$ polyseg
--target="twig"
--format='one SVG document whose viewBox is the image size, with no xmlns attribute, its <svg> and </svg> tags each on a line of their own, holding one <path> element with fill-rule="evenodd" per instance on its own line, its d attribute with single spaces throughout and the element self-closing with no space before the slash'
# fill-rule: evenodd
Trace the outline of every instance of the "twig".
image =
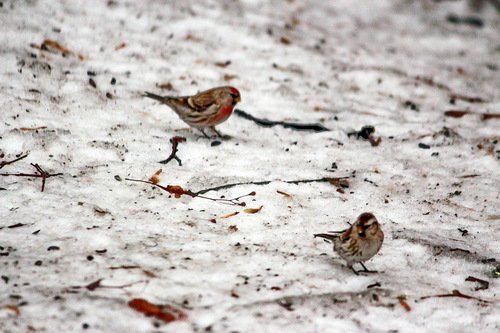
<svg viewBox="0 0 500 333">
<path fill-rule="evenodd" d="M 472 282 L 477 282 L 481 285 L 480 286 L 475 288 L 476 291 L 480 290 L 484 290 L 489 288 L 489 282 L 472 276 L 468 276 L 465 281 Z"/>
<path fill-rule="evenodd" d="M 454 297 L 458 297 L 467 299 L 471 299 L 476 300 L 483 303 L 490 303 L 492 302 L 488 301 L 472 296 L 464 294 L 462 294 L 458 289 L 457 291 L 456 289 L 451 292 L 453 293 L 446 294 L 442 294 L 426 296 L 421 297 L 420 300 L 422 300 L 431 298 L 435 298 Z"/>
<path fill-rule="evenodd" d="M 168 158 L 159 162 L 159 163 L 163 164 L 167 164 L 169 162 L 173 159 L 175 159 L 179 164 L 179 166 L 182 166 L 182 162 L 180 158 L 175 155 L 178 151 L 178 147 L 179 143 L 187 141 L 185 137 L 175 136 L 170 139 L 170 143 L 172 144 L 172 150 L 171 154 L 167 157 Z"/>
<path fill-rule="evenodd" d="M 24 154 L 26 155 L 23 155 L 13 160 L 9 161 L 4 161 L 0 162 L 0 169 L 7 165 L 12 164 L 25 158 L 29 155 L 28 154 Z"/>
<path fill-rule="evenodd" d="M 372 134 L 375 132 L 375 128 L 373 126 L 367 125 L 368 126 L 363 126 L 360 131 L 355 131 L 347 133 L 347 137 L 356 136 L 357 139 L 361 139 L 368 140 L 372 146 L 377 146 L 381 143 L 381 139 L 380 137 L 376 137 Z"/>
<path fill-rule="evenodd" d="M 472 97 L 464 95 L 453 93 L 452 93 L 449 95 L 450 99 L 460 100 L 465 101 L 471 103 L 483 103 L 484 101 L 482 98 L 478 97 Z"/>
<path fill-rule="evenodd" d="M 230 309 L 241 308 L 248 308 L 258 306 L 259 307 L 272 304 L 277 304 L 288 310 L 293 310 L 293 305 L 303 303 L 310 300 L 329 299 L 335 303 L 345 303 L 352 299 L 362 299 L 364 300 L 373 299 L 373 295 L 381 294 L 381 296 L 388 296 L 390 291 L 380 288 L 375 288 L 356 292 L 327 292 L 315 294 L 313 293 L 306 293 L 293 295 L 283 296 L 275 298 L 251 301 L 251 302 L 232 305 Z M 207 305 L 202 308 L 211 308 L 213 305 Z"/>
<path fill-rule="evenodd" d="M 261 126 L 266 127 L 272 127 L 277 125 L 281 125 L 285 128 L 290 128 L 296 130 L 302 130 L 318 132 L 330 131 L 331 130 L 320 124 L 313 124 L 303 123 L 305 124 L 289 122 L 281 121 L 274 121 L 266 119 L 257 118 L 248 113 L 244 111 L 239 109 L 235 109 L 234 112 L 237 115 L 245 119 L 250 120 Z"/>
<path fill-rule="evenodd" d="M 192 194 L 196 194 L 194 195 L 204 194 L 210 191 L 216 191 L 242 185 L 266 185 L 272 183 L 270 182 L 278 181 L 291 184 L 296 184 L 318 182 L 327 182 L 331 183 L 335 185 L 335 182 L 339 180 L 345 180 L 350 177 L 324 177 L 322 178 L 313 179 L 295 180 L 276 180 L 258 181 L 254 181 L 233 183 L 217 186 L 201 190 Z M 345 183 L 340 183 L 343 184 Z"/>
<path fill-rule="evenodd" d="M 147 282 L 142 280 L 122 285 L 113 286 L 107 285 L 102 285 L 101 282 L 103 279 L 101 278 L 85 286 L 86 289 L 90 291 L 94 291 L 98 288 L 119 289 L 123 289 L 132 286 L 136 284 Z M 79 286 L 77 287 L 72 287 L 75 288 L 80 288 Z"/>
<path fill-rule="evenodd" d="M 43 192 L 44 191 L 46 179 L 55 176 L 59 176 L 64 174 L 62 173 L 51 174 L 42 169 L 39 165 L 35 163 L 35 164 L 31 163 L 31 165 L 35 168 L 37 173 L 32 174 L 22 173 L 18 173 L 14 174 L 10 173 L 0 173 L 0 176 L 6 176 L 25 177 L 29 177 L 42 178 L 42 183 L 41 192 Z"/>
<path fill-rule="evenodd" d="M 248 196 L 253 196 L 257 193 L 253 192 L 231 199 L 206 197 L 202 194 L 212 191 L 217 191 L 243 185 L 266 185 L 272 183 L 270 182 L 279 181 L 291 184 L 296 184 L 318 182 L 328 182 L 339 188 L 349 187 L 347 180 L 350 177 L 322 177 L 324 178 L 297 180 L 278 180 L 256 181 L 242 182 L 226 184 L 205 189 L 194 192 L 190 190 L 185 190 L 181 187 L 176 185 L 171 185 L 163 186 L 150 181 L 135 179 L 125 178 L 126 181 L 139 182 L 155 186 L 174 195 L 178 198 L 184 195 L 192 197 L 196 197 L 208 200 L 225 203 L 226 204 L 241 206 L 245 206 L 246 202 L 239 202 L 239 199 Z"/>
<path fill-rule="evenodd" d="M 246 202 L 239 202 L 239 198 L 240 199 L 247 196 L 253 196 L 257 193 L 251 192 L 247 194 L 234 198 L 230 199 L 222 198 L 214 198 L 208 197 L 201 195 L 204 193 L 196 192 L 196 193 L 189 190 L 185 190 L 181 187 L 176 185 L 170 185 L 164 186 L 148 181 L 141 180 L 135 179 L 125 178 L 125 180 L 135 182 L 139 182 L 149 184 L 157 187 L 172 194 L 177 198 L 180 198 L 183 194 L 194 198 L 196 197 L 212 201 L 219 202 L 226 204 L 240 206 L 246 206 Z"/>
</svg>

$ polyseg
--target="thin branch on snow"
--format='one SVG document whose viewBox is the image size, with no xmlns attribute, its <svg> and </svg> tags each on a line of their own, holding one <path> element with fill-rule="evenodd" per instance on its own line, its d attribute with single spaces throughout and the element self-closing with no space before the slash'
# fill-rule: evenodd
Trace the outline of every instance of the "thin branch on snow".
<svg viewBox="0 0 500 333">
<path fill-rule="evenodd" d="M 271 120 L 258 118 L 244 111 L 239 109 L 235 109 L 234 112 L 237 115 L 245 119 L 250 120 L 261 126 L 266 127 L 273 127 L 277 125 L 281 125 L 285 128 L 290 128 L 294 130 L 310 131 L 319 132 L 329 131 L 331 130 L 320 124 L 296 123 L 292 122 L 278 121 L 273 121 Z"/>
<path fill-rule="evenodd" d="M 0 173 L 0 176 L 6 176 L 25 177 L 29 177 L 42 178 L 42 183 L 41 192 L 44 192 L 45 185 L 46 179 L 51 177 L 63 175 L 63 173 L 59 173 L 51 174 L 47 172 L 43 169 L 37 164 L 31 163 L 32 166 L 36 169 L 36 173 L 29 174 L 25 173 Z"/>
<path fill-rule="evenodd" d="M 276 180 L 258 181 L 242 182 L 226 184 L 205 189 L 192 193 L 197 195 L 204 194 L 210 191 L 216 191 L 242 185 L 266 185 L 272 182 L 282 182 L 292 184 L 296 184 L 318 182 L 328 182 L 338 187 L 338 186 L 345 187 L 349 187 L 347 180 L 350 177 L 324 177 L 320 178 L 313 179 L 293 180 Z"/>
<path fill-rule="evenodd" d="M 243 202 L 239 202 L 240 199 L 248 196 L 253 196 L 257 193 L 251 192 L 247 194 L 233 198 L 229 199 L 223 198 L 225 197 L 219 198 L 214 198 L 208 197 L 201 195 L 204 193 L 196 192 L 196 193 L 189 190 L 184 190 L 181 186 L 175 185 L 170 185 L 164 186 L 157 184 L 153 182 L 135 179 L 125 178 L 125 180 L 135 182 L 139 182 L 149 184 L 157 187 L 172 194 L 177 198 L 179 198 L 183 195 L 186 195 L 195 198 L 195 197 L 204 199 L 216 202 L 220 202 L 226 204 L 245 207 L 247 203 Z"/>
<path fill-rule="evenodd" d="M 485 280 L 480 279 L 472 276 L 468 276 L 465 281 L 472 282 L 477 282 L 481 285 L 480 286 L 475 288 L 476 291 L 480 290 L 484 290 L 489 288 L 489 282 Z"/>
<path fill-rule="evenodd" d="M 90 291 L 94 291 L 98 288 L 119 289 L 123 289 L 141 283 L 146 283 L 149 281 L 146 281 L 142 280 L 122 285 L 110 286 L 112 285 L 102 285 L 101 283 L 103 279 L 101 278 L 85 286 L 86 289 Z M 75 288 L 81 288 L 79 287 L 72 287 Z"/>
<path fill-rule="evenodd" d="M 168 158 L 159 162 L 159 163 L 163 164 L 167 164 L 168 163 L 173 159 L 175 159 L 179 164 L 179 166 L 182 166 L 182 162 L 180 158 L 176 156 L 176 155 L 178 151 L 178 147 L 179 143 L 187 141 L 185 137 L 175 136 L 170 139 L 170 143 L 172 144 L 172 150 L 171 154 L 167 157 Z"/>
<path fill-rule="evenodd" d="M 4 161 L 0 162 L 0 168 L 1 170 L 4 166 L 12 164 L 25 158 L 29 155 L 28 154 L 24 154 L 26 155 L 23 155 L 13 160 L 9 161 Z"/>
<path fill-rule="evenodd" d="M 240 202 L 239 200 L 244 197 L 253 196 L 257 193 L 253 192 L 231 199 L 206 197 L 202 194 L 212 191 L 217 191 L 243 185 L 266 185 L 272 183 L 270 182 L 278 181 L 291 184 L 296 184 L 318 182 L 327 182 L 335 186 L 340 189 L 349 187 L 348 177 L 323 177 L 323 178 L 296 180 L 284 180 L 286 181 L 279 180 L 257 181 L 242 182 L 226 184 L 205 189 L 194 192 L 190 190 L 186 190 L 177 185 L 171 185 L 163 186 L 150 181 L 136 179 L 124 178 L 128 181 L 146 183 L 157 187 L 172 194 L 179 199 L 182 195 L 186 195 L 195 198 L 195 197 L 227 204 L 241 206 L 245 206 L 246 202 Z"/>
<path fill-rule="evenodd" d="M 432 298 L 436 298 L 453 297 L 457 297 L 476 300 L 483 303 L 493 303 L 490 301 L 484 300 L 479 298 L 461 293 L 460 291 L 455 289 L 451 293 L 447 294 L 442 294 L 426 296 L 420 297 L 420 301 L 421 300 Z"/>
</svg>

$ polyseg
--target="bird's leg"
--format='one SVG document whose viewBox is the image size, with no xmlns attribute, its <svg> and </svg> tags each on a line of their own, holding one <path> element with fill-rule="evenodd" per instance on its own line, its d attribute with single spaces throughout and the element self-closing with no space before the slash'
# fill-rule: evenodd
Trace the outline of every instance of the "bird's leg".
<svg viewBox="0 0 500 333">
<path fill-rule="evenodd" d="M 352 265 L 347 266 L 353 271 L 355 275 L 359 275 L 358 271 L 355 270 Z"/>
<path fill-rule="evenodd" d="M 223 137 L 220 132 L 217 131 L 214 126 L 211 126 L 210 128 L 218 137 L 223 138 Z"/>
<path fill-rule="evenodd" d="M 363 267 L 364 271 L 362 272 L 367 273 L 377 273 L 377 271 L 372 271 L 367 269 L 365 265 L 361 262 L 360 261 L 360 265 Z"/>
<path fill-rule="evenodd" d="M 224 135 L 220 133 L 220 132 L 215 129 L 215 126 L 211 126 L 210 128 L 219 138 L 224 139 L 228 139 L 232 138 L 228 135 Z"/>
<path fill-rule="evenodd" d="M 204 128 L 198 128 L 199 131 L 203 134 L 205 138 L 210 139 L 211 139 L 211 137 L 207 135 L 203 129 Z"/>
</svg>

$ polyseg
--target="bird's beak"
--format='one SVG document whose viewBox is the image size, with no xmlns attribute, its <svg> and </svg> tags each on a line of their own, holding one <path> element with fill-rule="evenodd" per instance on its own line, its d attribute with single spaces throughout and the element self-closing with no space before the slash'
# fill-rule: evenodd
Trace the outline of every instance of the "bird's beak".
<svg viewBox="0 0 500 333">
<path fill-rule="evenodd" d="M 237 103 L 241 101 L 241 100 L 240 96 L 236 96 L 238 97 L 235 97 L 234 101 Z"/>
<path fill-rule="evenodd" d="M 366 235 L 365 230 L 362 226 L 358 226 L 357 229 L 358 235 L 362 237 L 365 237 Z"/>
</svg>

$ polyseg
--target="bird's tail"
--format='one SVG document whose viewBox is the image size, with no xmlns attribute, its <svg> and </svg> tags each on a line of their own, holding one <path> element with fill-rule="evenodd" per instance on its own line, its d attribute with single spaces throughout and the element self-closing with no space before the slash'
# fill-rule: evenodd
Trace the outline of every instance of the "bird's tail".
<svg viewBox="0 0 500 333">
<path fill-rule="evenodd" d="M 144 92 L 143 96 L 146 97 L 156 100 L 162 103 L 167 103 L 170 99 L 170 97 L 166 96 L 162 96 L 148 92 Z"/>
<path fill-rule="evenodd" d="M 314 234 L 315 239 L 317 237 L 318 237 L 326 239 L 332 241 L 332 242 L 339 238 L 339 235 L 337 234 L 329 234 L 324 233 L 320 234 Z"/>
</svg>

